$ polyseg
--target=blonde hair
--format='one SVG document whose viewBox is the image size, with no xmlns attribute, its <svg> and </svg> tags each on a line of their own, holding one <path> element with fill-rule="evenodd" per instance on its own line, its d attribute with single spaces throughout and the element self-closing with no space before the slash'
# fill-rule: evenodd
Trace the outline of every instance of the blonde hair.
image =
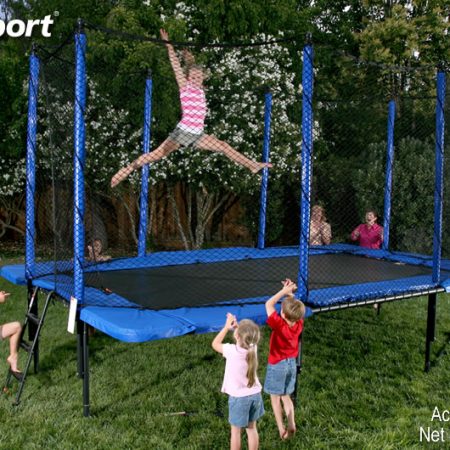
<svg viewBox="0 0 450 450">
<path fill-rule="evenodd" d="M 305 307 L 302 301 L 296 299 L 293 295 L 288 295 L 285 299 L 282 304 L 282 310 L 286 319 L 291 322 L 296 322 L 304 317 L 305 313 Z"/>
<path fill-rule="evenodd" d="M 257 375 L 258 363 L 256 350 L 257 350 L 256 346 L 260 339 L 260 331 L 258 326 L 252 320 L 244 319 L 239 322 L 236 332 L 239 339 L 239 345 L 244 349 L 248 350 L 246 358 L 248 366 L 247 373 L 248 383 L 247 387 L 251 387 L 256 383 Z"/>
</svg>

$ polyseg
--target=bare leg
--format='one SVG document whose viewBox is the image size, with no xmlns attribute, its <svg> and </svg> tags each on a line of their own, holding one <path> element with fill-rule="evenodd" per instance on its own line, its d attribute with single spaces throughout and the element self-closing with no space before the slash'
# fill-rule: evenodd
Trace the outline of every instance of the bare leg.
<svg viewBox="0 0 450 450">
<path fill-rule="evenodd" d="M 227 143 L 218 139 L 212 135 L 203 135 L 200 139 L 196 144 L 197 147 L 204 150 L 208 150 L 222 153 L 230 159 L 238 164 L 243 166 L 249 169 L 252 173 L 256 173 L 261 170 L 265 167 L 272 167 L 272 164 L 268 163 L 264 163 L 255 161 L 248 158 L 236 150 Z"/>
<path fill-rule="evenodd" d="M 288 424 L 288 437 L 290 437 L 295 434 L 296 430 L 295 420 L 294 413 L 294 406 L 291 398 L 290 395 L 283 395 L 281 398 L 283 405 L 285 414 L 287 418 Z"/>
<path fill-rule="evenodd" d="M 19 342 L 21 331 L 21 324 L 18 322 L 13 322 L 2 325 L 2 338 L 10 338 L 10 354 L 7 359 L 7 361 L 10 366 L 12 371 L 17 372 L 21 372 L 18 368 L 18 350 Z"/>
<path fill-rule="evenodd" d="M 241 429 L 242 428 L 231 425 L 231 433 L 230 446 L 230 450 L 240 450 L 241 448 Z"/>
<path fill-rule="evenodd" d="M 272 407 L 275 417 L 276 422 L 279 432 L 280 438 L 284 440 L 285 439 L 287 438 L 287 432 L 284 426 L 283 419 L 283 411 L 281 401 L 281 396 L 279 395 L 275 395 L 271 394 L 271 401 Z"/>
<path fill-rule="evenodd" d="M 257 450 L 259 447 L 259 437 L 256 423 L 255 421 L 249 423 L 246 429 L 247 436 L 248 440 L 248 449 L 251 450 Z"/>
<path fill-rule="evenodd" d="M 179 148 L 180 144 L 168 138 L 157 148 L 153 151 L 149 153 L 144 154 L 140 156 L 128 166 L 119 170 L 111 179 L 111 188 L 116 186 L 130 175 L 134 171 L 146 164 L 158 161 L 163 158 L 167 156 L 171 153 Z"/>
</svg>

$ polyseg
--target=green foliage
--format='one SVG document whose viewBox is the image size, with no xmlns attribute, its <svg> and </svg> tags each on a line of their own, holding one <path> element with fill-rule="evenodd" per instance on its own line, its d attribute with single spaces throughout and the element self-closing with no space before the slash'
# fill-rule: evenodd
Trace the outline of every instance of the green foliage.
<svg viewBox="0 0 450 450">
<path fill-rule="evenodd" d="M 50 38 L 33 37 L 39 44 L 58 45 L 71 37 L 78 18 L 84 18 L 90 23 L 137 35 L 156 38 L 161 26 L 168 30 L 172 39 L 202 44 L 214 42 L 244 42 L 285 37 L 297 38 L 275 51 L 262 49 L 256 58 L 242 49 L 219 54 L 194 50 L 200 61 L 211 70 L 209 99 L 211 110 L 209 129 L 252 157 L 259 157 L 262 116 L 262 96 L 258 90 L 264 84 L 279 84 L 274 96 L 274 131 L 272 143 L 272 159 L 275 164 L 269 185 L 273 191 L 269 208 L 270 241 L 279 241 L 296 234 L 291 212 L 282 211 L 284 204 L 297 211 L 298 196 L 292 192 L 298 188 L 300 105 L 298 101 L 301 67 L 298 51 L 307 32 L 312 32 L 315 51 L 315 98 L 325 106 L 315 105 L 314 199 L 324 203 L 333 222 L 333 235 L 340 240 L 345 240 L 350 229 L 349 220 L 357 224 L 365 204 L 381 205 L 380 177 L 375 179 L 379 165 L 368 175 L 361 199 L 354 181 L 356 171 L 368 168 L 362 155 L 386 141 L 385 102 L 394 96 L 403 114 L 402 96 L 434 97 L 434 68 L 437 63 L 450 61 L 448 6 L 446 0 L 389 2 L 345 0 L 312 2 L 287 0 L 259 2 L 252 0 L 188 0 L 181 2 L 174 0 L 112 0 L 67 2 L 59 0 L 8 1 L 11 17 L 38 18 L 58 11 Z M 145 76 L 151 68 L 154 83 L 152 140 L 156 144 L 165 138 L 179 118 L 177 89 L 164 47 L 154 42 L 131 41 L 88 30 L 88 72 L 96 93 L 105 100 L 102 105 L 97 97 L 89 115 L 90 152 L 96 140 L 96 158 L 108 156 L 105 168 L 96 162 L 92 167 L 107 186 L 107 176 L 137 155 L 142 119 L 142 102 Z M 21 192 L 24 173 L 13 168 L 20 164 L 25 151 L 27 61 L 30 39 L 2 39 L 0 50 L 0 75 L 2 108 L 0 112 L 0 141 L 2 162 L 12 168 L 0 182 L 3 193 L 5 185 L 11 185 L 11 192 Z M 206 155 L 190 150 L 184 155 L 175 154 L 154 167 L 152 174 L 155 185 L 162 180 L 173 186 L 182 179 L 192 189 L 208 191 L 220 197 L 231 192 L 243 197 L 246 206 L 257 203 L 258 179 L 224 161 L 222 155 Z M 409 120 L 415 124 L 426 124 L 427 129 L 415 134 L 412 126 L 396 124 L 396 130 L 402 138 L 409 135 L 425 141 L 432 134 L 433 122 L 426 111 L 434 109 L 434 100 Z M 408 241 L 407 222 L 419 212 L 412 208 L 399 223 L 398 244 Z M 103 128 L 92 129 L 99 117 L 115 126 L 109 137 L 102 133 Z M 257 223 L 257 208 L 250 208 L 246 219 L 250 225 Z M 422 70 L 393 70 L 375 64 L 394 65 Z M 115 138 L 122 143 L 112 150 Z M 355 60 L 365 61 L 355 69 Z M 137 189 L 136 176 L 130 186 Z M 245 129 L 245 143 L 239 140 Z M 122 142 L 130 135 L 129 146 Z M 409 209 L 407 201 L 400 207 Z"/>
<path fill-rule="evenodd" d="M 1 40 L 0 45 L 0 103 L 2 106 L 0 109 L 0 140 L 1 156 L 8 157 L 19 158 L 24 155 L 24 133 L 26 129 L 26 96 L 23 90 L 24 79 L 26 78 L 26 58 L 19 53 L 21 49 L 17 42 Z"/>
<path fill-rule="evenodd" d="M 403 138 L 396 147 L 391 214 L 391 248 L 395 250 L 431 254 L 432 250 L 433 227 L 434 185 L 432 181 L 434 177 L 434 143 L 432 139 Z M 370 205 L 378 210 L 381 216 L 382 209 L 384 174 L 384 167 L 381 163 L 385 150 L 385 142 L 369 146 L 363 158 L 371 169 L 370 171 L 363 169 L 359 170 L 355 178 L 354 186 L 358 193 L 358 210 L 361 217 Z M 450 189 L 447 181 L 445 188 Z"/>
</svg>

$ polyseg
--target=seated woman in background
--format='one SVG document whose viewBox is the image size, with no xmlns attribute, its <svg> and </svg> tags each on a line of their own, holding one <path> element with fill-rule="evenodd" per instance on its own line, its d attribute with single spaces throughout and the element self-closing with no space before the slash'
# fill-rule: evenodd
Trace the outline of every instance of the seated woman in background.
<svg viewBox="0 0 450 450">
<path fill-rule="evenodd" d="M 325 209 L 319 205 L 315 205 L 312 207 L 311 214 L 310 228 L 309 243 L 311 245 L 329 245 L 331 241 L 331 228 L 330 224 L 326 222 Z"/>
<path fill-rule="evenodd" d="M 378 218 L 377 213 L 373 210 L 367 210 L 365 216 L 365 223 L 359 225 L 355 228 L 351 234 L 350 238 L 354 241 L 358 241 L 359 245 L 362 247 L 373 249 L 380 249 L 383 241 L 383 227 L 376 223 Z"/>
</svg>

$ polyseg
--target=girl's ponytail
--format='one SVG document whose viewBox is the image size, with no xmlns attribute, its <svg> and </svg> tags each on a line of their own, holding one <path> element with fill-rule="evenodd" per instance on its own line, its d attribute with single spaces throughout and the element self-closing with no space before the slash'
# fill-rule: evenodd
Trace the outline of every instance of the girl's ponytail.
<svg viewBox="0 0 450 450">
<path fill-rule="evenodd" d="M 258 362 L 257 355 L 257 347 L 260 337 L 259 327 L 251 320 L 246 319 L 239 322 L 237 333 L 240 339 L 240 345 L 244 348 L 248 350 L 246 358 L 248 366 L 247 374 L 248 382 L 248 387 L 252 387 L 256 383 L 257 377 Z"/>
<path fill-rule="evenodd" d="M 248 386 L 249 388 L 253 386 L 256 382 L 258 365 L 258 361 L 256 351 L 256 345 L 253 345 L 252 347 L 248 349 L 248 352 L 246 358 L 248 365 L 247 375 L 248 381 Z"/>
</svg>

